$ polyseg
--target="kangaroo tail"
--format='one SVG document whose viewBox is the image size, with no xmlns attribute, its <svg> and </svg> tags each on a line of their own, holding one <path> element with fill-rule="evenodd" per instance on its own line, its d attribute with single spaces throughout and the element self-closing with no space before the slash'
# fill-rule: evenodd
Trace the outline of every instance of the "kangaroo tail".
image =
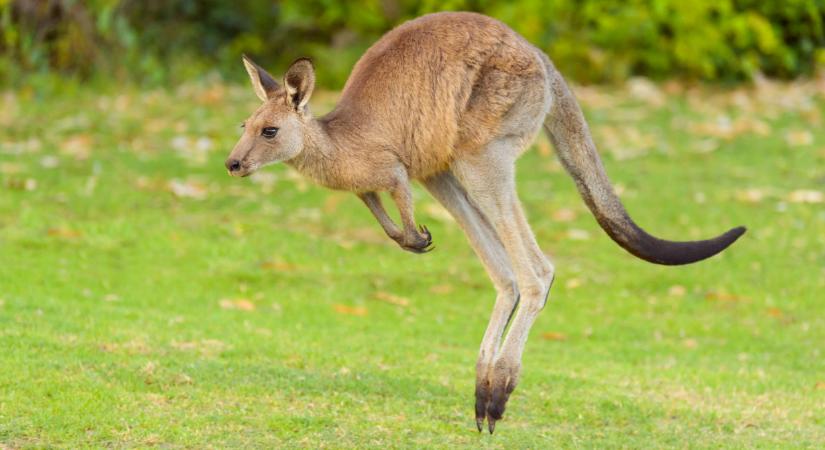
<svg viewBox="0 0 825 450">
<path fill-rule="evenodd" d="M 580 107 L 561 76 L 551 65 L 548 69 L 550 77 L 554 104 L 544 123 L 544 128 L 551 140 L 564 167 L 574 180 L 583 199 L 604 231 L 617 243 L 630 253 L 648 262 L 665 265 L 679 265 L 693 263 L 710 257 L 722 251 L 734 242 L 747 230 L 743 227 L 737 227 L 712 239 L 696 241 L 670 241 L 657 238 L 644 231 L 630 218 L 612 187 L 595 147 Z"/>
</svg>

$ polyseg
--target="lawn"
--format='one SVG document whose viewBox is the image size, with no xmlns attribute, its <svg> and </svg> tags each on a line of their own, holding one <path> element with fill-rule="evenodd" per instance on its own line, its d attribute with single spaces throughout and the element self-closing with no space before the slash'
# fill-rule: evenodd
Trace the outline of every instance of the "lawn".
<svg viewBox="0 0 825 450">
<path fill-rule="evenodd" d="M 617 88 L 577 88 L 608 171 L 633 218 L 650 232 L 670 239 L 700 239 L 742 224 L 750 231 L 727 251 L 710 260 L 686 267 L 661 267 L 642 262 L 625 253 L 598 228 L 543 137 L 519 162 L 519 191 L 539 242 L 556 264 L 557 278 L 547 306 L 534 327 L 525 354 L 522 379 L 494 436 L 476 432 L 473 412 L 474 363 L 494 298 L 492 287 L 458 227 L 422 189 L 415 190 L 418 221 L 431 229 L 437 250 L 425 255 L 406 254 L 388 239 L 356 197 L 315 187 L 284 166 L 268 167 L 249 179 L 230 179 L 221 165 L 240 132 L 238 125 L 258 104 L 250 88 L 207 81 L 147 92 L 134 87 L 74 87 L 1 92 L 0 118 L 0 448 L 55 447 L 246 447 L 719 448 L 822 448 L 825 433 L 825 80 L 814 81 L 727 89 L 637 80 Z M 336 94 L 320 92 L 312 102 L 316 111 L 329 110 Z"/>
</svg>

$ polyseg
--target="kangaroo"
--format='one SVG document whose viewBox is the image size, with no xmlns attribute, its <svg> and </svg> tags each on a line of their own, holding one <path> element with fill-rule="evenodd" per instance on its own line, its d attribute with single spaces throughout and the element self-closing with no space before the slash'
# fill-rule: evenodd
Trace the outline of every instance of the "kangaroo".
<svg viewBox="0 0 825 450">
<path fill-rule="evenodd" d="M 516 192 L 515 162 L 543 128 L 549 136 L 562 163 L 601 228 L 624 249 L 643 260 L 662 265 L 688 264 L 708 258 L 725 249 L 746 231 L 740 226 L 710 240 L 675 242 L 653 237 L 634 223 L 611 187 L 580 107 L 558 71 L 545 54 L 500 21 L 475 13 L 454 12 L 426 15 L 403 24 L 384 35 L 357 62 L 333 111 L 316 119 L 307 105 L 315 85 L 315 69 L 310 59 L 300 58 L 290 65 L 281 83 L 244 55 L 243 63 L 262 105 L 244 122 L 245 131 L 224 164 L 232 176 L 246 176 L 266 165 L 282 161 L 324 187 L 356 193 L 386 232 L 404 250 L 422 254 L 432 249 L 432 235 L 424 225 L 416 226 L 410 181 L 419 181 L 453 216 L 486 269 L 498 296 L 482 341 L 476 365 L 475 418 L 480 433 L 486 420 L 490 434 L 503 415 L 507 401 L 519 381 L 522 355 L 531 326 L 546 303 L 555 273 L 554 266 L 541 251 L 526 219 Z M 400 227 L 387 214 L 378 193 L 388 192 L 400 212 Z"/>
</svg>

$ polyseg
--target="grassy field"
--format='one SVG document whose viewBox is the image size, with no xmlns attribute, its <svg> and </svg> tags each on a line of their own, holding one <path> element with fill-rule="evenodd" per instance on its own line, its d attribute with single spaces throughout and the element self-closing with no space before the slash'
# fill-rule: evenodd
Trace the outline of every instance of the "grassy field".
<svg viewBox="0 0 825 450">
<path fill-rule="evenodd" d="M 519 162 L 519 189 L 540 244 L 557 265 L 556 285 L 526 347 L 523 377 L 494 436 L 476 432 L 473 414 L 474 362 L 495 294 L 456 224 L 419 188 L 416 192 L 418 221 L 431 229 L 437 249 L 423 256 L 404 252 L 388 239 L 356 197 L 314 187 L 281 165 L 243 180 L 228 178 L 221 164 L 239 134 L 238 125 L 257 104 L 250 88 L 203 82 L 168 91 L 82 88 L 59 94 L 29 91 L 1 93 L 0 124 L 0 448 L 53 447 L 246 447 L 719 448 L 822 448 L 825 438 L 825 80 L 787 85 L 770 84 L 729 90 L 635 81 L 622 88 L 578 89 L 611 178 L 636 221 L 661 238 L 706 238 L 739 224 L 750 231 L 724 254 L 694 266 L 658 267 L 630 257 L 601 232 L 543 138 Z M 317 112 L 328 110 L 335 95 L 323 93 L 313 100 Z"/>
</svg>

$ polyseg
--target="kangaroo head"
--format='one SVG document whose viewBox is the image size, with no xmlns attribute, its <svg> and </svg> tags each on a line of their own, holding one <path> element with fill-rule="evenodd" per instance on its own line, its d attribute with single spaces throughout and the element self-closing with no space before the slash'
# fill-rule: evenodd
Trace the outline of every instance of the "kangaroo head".
<svg viewBox="0 0 825 450">
<path fill-rule="evenodd" d="M 251 80 L 255 93 L 264 103 L 243 123 L 244 133 L 224 163 L 231 176 L 248 176 L 262 166 L 294 158 L 303 150 L 307 124 L 312 118 L 307 106 L 308 101 L 314 87 L 315 78 L 313 66 L 309 59 L 301 58 L 292 63 L 285 75 L 282 85 L 263 69 L 244 55 L 243 62 Z"/>
</svg>

